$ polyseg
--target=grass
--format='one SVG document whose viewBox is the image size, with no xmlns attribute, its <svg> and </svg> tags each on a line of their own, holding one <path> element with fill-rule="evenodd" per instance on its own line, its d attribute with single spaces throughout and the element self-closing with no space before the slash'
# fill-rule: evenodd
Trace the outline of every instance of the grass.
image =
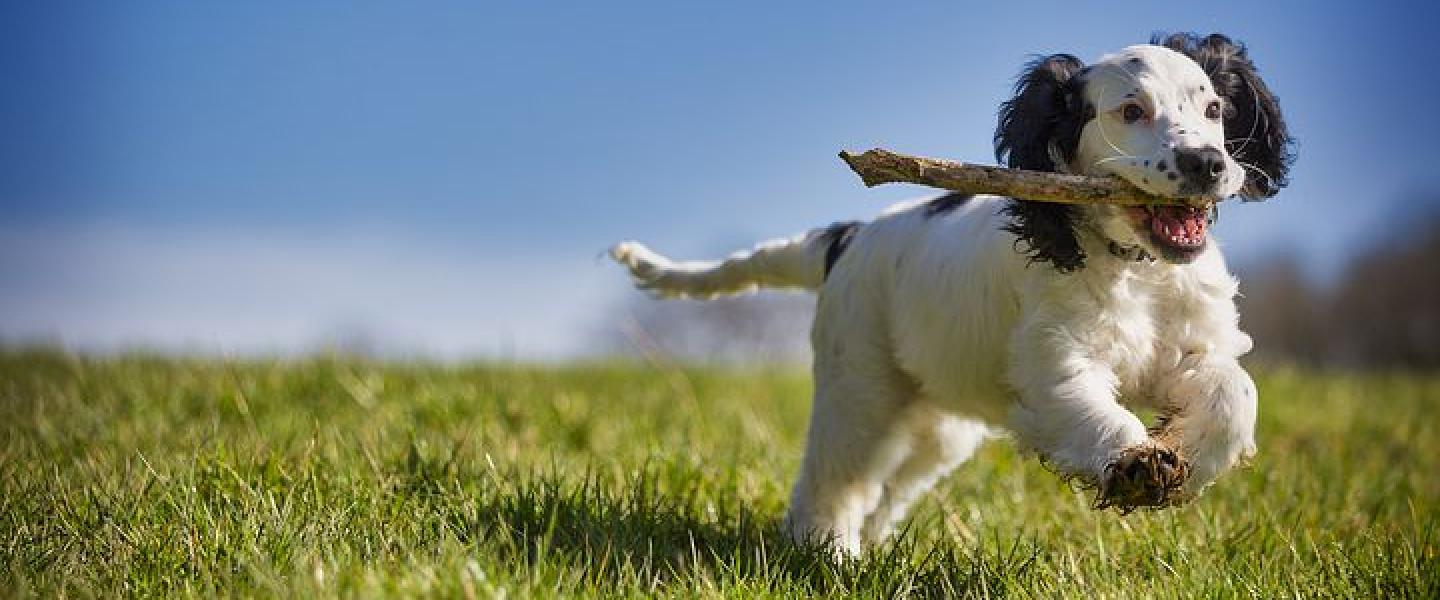
<svg viewBox="0 0 1440 600">
<path fill-rule="evenodd" d="M 336 358 L 284 361 L 188 360 L 135 356 L 95 359 L 43 352 L 0 352 L 0 592 L 7 596 L 99 596 L 136 595 L 572 597 L 1020 596 L 1025 597 L 1439 597 L 1440 506 L 1440 376 L 1346 376 L 1284 371 L 1261 373 L 1260 454 L 1251 468 L 1226 476 L 1196 504 L 1182 509 L 1120 516 L 1088 510 L 1088 499 L 1003 442 L 992 443 L 920 505 L 901 539 L 860 561 L 837 563 L 783 543 L 774 533 L 797 462 L 807 415 L 809 382 L 801 373 L 657 369 L 620 365 L 552 367 L 378 363 Z"/>
</svg>

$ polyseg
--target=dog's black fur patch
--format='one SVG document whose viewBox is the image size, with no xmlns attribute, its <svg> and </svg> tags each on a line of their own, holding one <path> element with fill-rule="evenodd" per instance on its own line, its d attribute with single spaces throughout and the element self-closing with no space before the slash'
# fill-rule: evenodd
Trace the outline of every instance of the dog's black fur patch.
<svg viewBox="0 0 1440 600">
<path fill-rule="evenodd" d="M 819 235 L 822 242 L 826 244 L 824 272 L 824 278 L 827 278 L 833 267 L 847 248 L 855 233 L 863 223 L 858 221 L 836 222 L 825 228 Z"/>
<path fill-rule="evenodd" d="M 945 214 L 963 205 L 971 199 L 973 195 L 960 192 L 953 192 L 948 194 L 935 198 L 927 202 L 924 212 L 924 217 L 929 218 Z"/>
<path fill-rule="evenodd" d="M 1027 65 L 1014 86 L 1014 97 L 1001 105 L 994 143 L 997 160 L 1013 168 L 1052 172 L 1058 170 L 1051 153 L 1052 146 L 1064 162 L 1072 161 L 1089 111 L 1084 110 L 1082 62 L 1070 54 L 1056 54 L 1035 59 Z M 1018 236 L 1017 245 L 1023 245 L 1032 262 L 1048 262 L 1060 272 L 1070 272 L 1083 267 L 1085 256 L 1074 231 L 1076 208 L 1069 205 L 1011 199 L 1005 210 L 1012 220 L 1004 229 Z"/>
</svg>

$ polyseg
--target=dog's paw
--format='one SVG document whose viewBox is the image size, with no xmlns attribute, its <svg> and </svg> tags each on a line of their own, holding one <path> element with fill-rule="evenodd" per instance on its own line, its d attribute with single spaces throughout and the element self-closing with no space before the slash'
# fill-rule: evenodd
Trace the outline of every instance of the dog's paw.
<svg viewBox="0 0 1440 600">
<path fill-rule="evenodd" d="M 1094 509 L 1115 508 L 1125 515 L 1137 508 L 1160 508 L 1181 504 L 1187 499 L 1183 488 L 1189 473 L 1189 463 L 1173 449 L 1151 442 L 1129 447 L 1105 468 L 1094 503 Z"/>
</svg>

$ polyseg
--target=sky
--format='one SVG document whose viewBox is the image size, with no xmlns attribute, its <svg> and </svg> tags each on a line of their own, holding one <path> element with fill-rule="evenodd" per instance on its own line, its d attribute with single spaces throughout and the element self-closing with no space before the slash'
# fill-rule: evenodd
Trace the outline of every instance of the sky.
<svg viewBox="0 0 1440 600">
<path fill-rule="evenodd" d="M 1299 145 L 1291 186 L 1269 202 L 1224 207 L 1217 233 L 1234 265 L 1294 254 L 1319 281 L 1336 276 L 1356 251 L 1392 235 L 1419 203 L 1440 198 L 1433 40 L 1440 10 L 1427 3 L 1230 2 L 1148 3 L 602 2 L 138 2 L 5 4 L 0 15 L 0 343 L 53 343 L 91 352 L 139 348 L 243 355 L 302 352 L 329 339 L 360 336 L 415 354 L 454 358 L 566 359 L 587 355 L 633 293 L 620 269 L 600 258 L 609 244 L 633 237 L 680 258 L 704 258 L 841 219 L 866 218 L 892 202 L 928 193 L 916 187 L 864 189 L 835 157 L 837 150 L 880 146 L 911 153 L 991 163 L 994 113 L 1029 55 L 1068 51 L 1088 61 L 1161 31 L 1223 32 L 1245 43 L 1279 101 Z"/>
</svg>

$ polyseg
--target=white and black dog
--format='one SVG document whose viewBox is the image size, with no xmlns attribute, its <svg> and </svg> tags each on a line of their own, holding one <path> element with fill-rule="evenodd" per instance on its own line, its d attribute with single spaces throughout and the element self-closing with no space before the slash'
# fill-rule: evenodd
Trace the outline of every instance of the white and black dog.
<svg viewBox="0 0 1440 600">
<path fill-rule="evenodd" d="M 1238 287 L 1208 232 L 1212 214 L 1208 210 L 1168 207 L 1075 206 L 953 194 L 893 207 L 869 223 L 840 223 L 788 239 L 769 241 L 719 262 L 674 262 L 633 241 L 614 246 L 611 256 L 630 269 L 639 286 L 664 296 L 707 297 L 769 287 L 808 288 L 820 292 L 813 330 L 815 396 L 805 455 L 784 526 L 799 541 L 825 541 L 847 555 L 886 538 L 914 500 L 974 452 L 994 426 L 1003 426 L 1058 473 L 1097 488 L 1096 507 L 1132 508 L 1176 505 L 1195 497 L 1221 473 L 1254 452 L 1256 387 L 1236 359 L 1252 348 L 1232 302 Z M 1275 97 L 1261 80 L 1244 47 L 1221 35 L 1175 34 L 1123 49 L 1090 66 L 1062 53 L 1028 63 L 1010 100 L 1002 104 L 994 140 L 997 158 L 1012 168 L 1117 175 L 1156 195 L 1267 198 L 1285 186 L 1292 146 Z M 1161 416 L 1150 428 L 1126 407 L 1152 406 Z"/>
</svg>

